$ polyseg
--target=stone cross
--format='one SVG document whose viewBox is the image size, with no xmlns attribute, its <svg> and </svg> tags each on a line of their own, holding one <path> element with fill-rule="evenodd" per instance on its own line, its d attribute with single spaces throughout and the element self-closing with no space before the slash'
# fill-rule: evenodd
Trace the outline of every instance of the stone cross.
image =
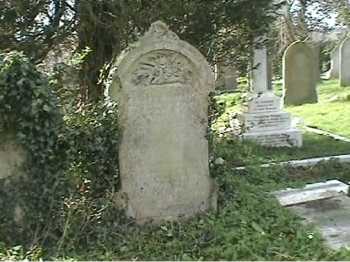
<svg viewBox="0 0 350 262">
<path fill-rule="evenodd" d="M 208 129 L 208 103 L 209 94 L 214 88 L 214 78 L 210 67 L 206 60 L 200 52 L 188 43 L 181 40 L 163 22 L 155 22 L 144 37 L 118 59 L 117 66 L 118 70 L 114 76 L 111 97 L 119 102 L 119 121 L 121 136 L 119 151 L 119 158 L 122 193 L 127 201 L 127 215 L 136 219 L 137 223 L 153 222 L 158 223 L 164 220 L 174 220 L 188 217 L 207 210 L 216 207 L 216 187 L 209 173 L 207 129 Z"/>
</svg>

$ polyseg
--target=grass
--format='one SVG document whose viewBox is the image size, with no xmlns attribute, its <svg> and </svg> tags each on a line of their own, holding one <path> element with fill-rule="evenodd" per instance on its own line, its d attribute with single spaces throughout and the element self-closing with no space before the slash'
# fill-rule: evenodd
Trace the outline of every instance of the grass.
<svg viewBox="0 0 350 262">
<path fill-rule="evenodd" d="M 321 129 L 350 138 L 350 87 L 339 87 L 338 81 L 332 80 L 334 81 L 326 81 L 318 86 L 319 103 L 293 107 L 288 107 L 287 110 L 296 116 L 302 117 L 307 125 L 315 126 Z"/>
<path fill-rule="evenodd" d="M 218 210 L 196 217 L 184 222 L 170 222 L 157 226 L 147 225 L 142 227 L 134 224 L 129 220 L 122 220 L 116 216 L 113 224 L 101 220 L 96 231 L 90 233 L 86 241 L 70 239 L 62 247 L 58 252 L 55 246 L 37 246 L 30 249 L 17 246 L 10 248 L 0 244 L 0 259 L 84 260 L 350 260 L 350 251 L 346 250 L 334 251 L 327 248 L 316 228 L 303 224 L 301 219 L 296 216 L 287 209 L 281 207 L 269 192 L 287 187 L 298 187 L 310 182 L 323 181 L 336 178 L 345 181 L 350 181 L 349 165 L 340 165 L 336 161 L 311 168 L 295 169 L 276 167 L 267 169 L 251 168 L 244 171 L 235 171 L 228 165 L 212 165 L 211 172 L 215 177 L 219 187 L 219 195 Z"/>
<path fill-rule="evenodd" d="M 335 140 L 328 137 L 319 135 L 303 130 L 303 140 L 304 144 L 302 148 L 265 148 L 249 141 L 239 142 L 231 139 L 226 135 L 219 156 L 236 165 L 256 164 L 309 158 L 316 157 L 350 154 L 350 143 Z M 350 113 L 350 100 L 347 99 L 350 97 L 350 89 L 342 88 L 338 87 L 336 81 L 326 81 L 319 86 L 319 94 L 320 102 L 317 104 L 308 104 L 296 107 L 287 107 L 286 110 L 290 112 L 293 116 L 301 117 L 307 125 L 317 126 L 322 129 L 342 135 L 350 137 Z M 234 113 L 239 111 L 243 100 L 242 93 L 233 93 L 229 94 L 222 94 L 215 97 L 216 100 L 222 113 L 215 124 L 214 129 L 219 130 L 228 125 L 229 117 Z M 281 86 L 277 84 L 277 93 L 281 93 Z"/>
<path fill-rule="evenodd" d="M 217 138 L 216 144 L 219 144 L 216 157 L 220 157 L 227 161 L 232 167 L 250 165 L 254 165 L 292 160 L 338 155 L 350 153 L 350 143 L 338 141 L 336 142 L 331 138 L 310 133 L 303 133 L 304 146 L 300 148 L 273 148 L 263 147 L 251 142 L 246 141 L 242 142 L 236 140 L 236 139 L 227 137 L 221 138 Z"/>
</svg>

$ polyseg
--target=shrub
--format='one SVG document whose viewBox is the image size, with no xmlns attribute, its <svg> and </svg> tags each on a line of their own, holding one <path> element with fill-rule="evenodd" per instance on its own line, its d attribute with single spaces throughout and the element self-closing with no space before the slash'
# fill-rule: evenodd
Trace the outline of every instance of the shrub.
<svg viewBox="0 0 350 262">
<path fill-rule="evenodd" d="M 37 245 L 59 243 L 58 249 L 67 244 L 79 244 L 99 235 L 99 225 L 102 219 L 115 221 L 118 210 L 113 207 L 114 192 L 118 190 L 119 183 L 118 170 L 118 132 L 116 108 L 114 104 L 103 104 L 86 106 L 79 111 L 70 111 L 69 115 L 63 116 L 59 100 L 54 92 L 53 82 L 49 82 L 46 75 L 41 74 L 22 53 L 12 52 L 0 55 L 0 131 L 4 133 L 14 133 L 16 143 L 22 147 L 26 153 L 26 158 L 23 167 L 23 175 L 14 175 L 6 179 L 0 179 L 0 239 L 7 245 L 19 245 L 31 249 Z M 14 221 L 19 209 L 21 213 L 21 221 Z"/>
<path fill-rule="evenodd" d="M 24 55 L 14 52 L 0 55 L 0 129 L 2 134 L 14 133 L 16 142 L 27 152 L 24 165 L 25 175 L 21 176 L 16 175 L 9 178 L 0 180 L 0 201 L 2 211 L 0 217 L 0 235 L 2 240 L 14 240 L 25 239 L 32 242 L 37 242 L 41 236 L 46 235 L 53 222 L 58 219 L 57 212 L 61 207 L 61 200 L 66 191 L 65 181 L 63 171 L 66 163 L 59 152 L 60 150 L 58 138 L 63 123 L 56 96 L 51 90 L 47 78 L 36 69 Z M 22 223 L 14 223 L 15 211 L 21 210 L 22 216 Z"/>
</svg>

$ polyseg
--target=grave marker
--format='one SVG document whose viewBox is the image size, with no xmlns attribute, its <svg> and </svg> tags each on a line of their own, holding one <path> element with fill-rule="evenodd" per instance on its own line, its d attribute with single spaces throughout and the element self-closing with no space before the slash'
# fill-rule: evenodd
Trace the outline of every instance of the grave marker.
<svg viewBox="0 0 350 262">
<path fill-rule="evenodd" d="M 348 36 L 342 43 L 340 47 L 340 86 L 350 86 L 350 43 L 350 39 Z"/>
<path fill-rule="evenodd" d="M 238 115 L 238 122 L 241 128 L 241 135 L 242 139 L 251 140 L 256 142 L 264 146 L 273 147 L 289 147 L 293 146 L 300 147 L 302 144 L 302 136 L 300 131 L 292 126 L 291 117 L 289 113 L 282 111 L 282 102 L 280 97 L 276 96 L 271 88 L 270 72 L 269 67 L 267 50 L 264 46 L 263 48 L 254 50 L 252 81 L 252 91 L 248 100 L 247 105 L 243 113 Z M 231 122 L 231 126 L 236 130 L 237 119 L 233 119 Z"/>
<path fill-rule="evenodd" d="M 301 105 L 307 103 L 318 103 L 318 98 L 316 89 L 315 70 L 314 53 L 312 49 L 306 43 L 298 41 L 290 45 L 286 50 L 283 59 L 283 79 L 284 101 L 285 105 Z"/>
<path fill-rule="evenodd" d="M 331 53 L 331 61 L 330 78 L 333 79 L 338 79 L 339 77 L 339 73 L 340 69 L 339 65 L 340 61 L 339 62 L 340 52 L 340 46 L 338 46 L 332 50 Z"/>
<path fill-rule="evenodd" d="M 208 124 L 208 96 L 215 86 L 212 72 L 208 63 L 198 50 L 180 39 L 163 22 L 155 22 L 139 42 L 119 59 L 117 72 L 114 77 L 114 82 L 111 97 L 119 101 L 121 140 L 119 151 L 122 192 L 127 196 L 127 214 L 135 219 L 139 224 L 151 221 L 156 223 L 162 220 L 173 220 L 183 217 L 188 217 L 200 212 L 216 207 L 216 193 L 214 181 L 209 177 L 207 132 Z"/>
</svg>

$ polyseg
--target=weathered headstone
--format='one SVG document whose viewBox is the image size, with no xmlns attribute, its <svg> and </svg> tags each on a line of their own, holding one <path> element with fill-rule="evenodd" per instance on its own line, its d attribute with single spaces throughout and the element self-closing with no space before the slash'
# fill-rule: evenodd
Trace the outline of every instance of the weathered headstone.
<svg viewBox="0 0 350 262">
<path fill-rule="evenodd" d="M 275 95 L 271 87 L 271 82 L 268 58 L 266 47 L 254 51 L 252 79 L 252 92 L 243 113 L 238 115 L 238 123 L 241 127 L 241 137 L 245 140 L 252 140 L 264 146 L 273 147 L 290 147 L 294 146 L 298 147 L 302 146 L 302 136 L 300 131 L 292 126 L 292 123 L 290 114 L 282 110 L 282 102 L 281 98 Z M 236 130 L 235 125 L 237 125 L 237 119 L 233 119 L 231 126 Z"/>
<path fill-rule="evenodd" d="M 161 22 L 155 22 L 143 38 L 119 59 L 111 93 L 111 97 L 119 102 L 121 137 L 119 152 L 122 191 L 127 201 L 127 214 L 135 219 L 139 223 L 144 223 L 150 221 L 156 223 L 162 220 L 172 220 L 193 215 L 216 207 L 216 187 L 209 175 L 207 130 L 208 124 L 208 95 L 214 88 L 214 79 L 209 65 L 201 53 L 186 42 L 182 41 Z"/>
<path fill-rule="evenodd" d="M 338 79 L 339 77 L 339 73 L 340 69 L 339 65 L 340 61 L 339 62 L 340 54 L 340 46 L 336 46 L 331 52 L 331 66 L 329 76 L 332 79 Z"/>
<path fill-rule="evenodd" d="M 347 37 L 342 43 L 340 47 L 340 86 L 350 86 L 350 41 L 350 37 Z"/>
<path fill-rule="evenodd" d="M 311 224 L 317 228 L 320 232 L 325 240 L 325 243 L 331 248 L 336 250 L 350 247 L 350 198 L 348 197 L 349 189 L 349 185 L 337 180 L 330 180 L 330 181 L 312 184 L 310 184 L 301 189 L 290 189 L 274 192 L 273 193 L 277 198 L 282 206 L 285 206 L 294 213 L 303 218 L 304 223 Z"/>
<path fill-rule="evenodd" d="M 10 134 L 6 134 L 2 133 L 2 140 L 0 143 L 0 179 L 5 179 L 9 178 L 13 176 L 19 175 L 19 173 L 23 173 L 21 167 L 25 159 L 25 153 L 23 149 L 15 140 L 14 135 Z"/>
<path fill-rule="evenodd" d="M 326 37 L 325 34 L 315 31 L 313 32 L 311 32 L 310 39 L 308 39 L 307 43 L 308 43 L 313 52 L 314 56 L 313 60 L 315 65 L 314 67 L 315 73 L 314 71 L 315 77 L 316 84 L 317 82 L 318 84 L 321 80 L 321 59 L 320 61 L 321 55 L 321 43 L 324 42 Z"/>
<path fill-rule="evenodd" d="M 321 81 L 321 77 L 320 60 L 320 44 L 318 43 L 311 43 L 311 48 L 313 52 L 314 57 L 314 61 L 313 59 L 315 65 L 314 66 L 314 75 L 316 83 L 316 84 L 320 82 Z"/>
<path fill-rule="evenodd" d="M 315 74 L 315 69 L 314 54 L 312 50 L 305 42 L 297 41 L 290 45 L 285 52 L 283 59 L 283 77 L 284 99 L 284 103 L 287 105 L 301 105 L 307 103 L 317 103 L 318 99 L 316 87 Z"/>
<path fill-rule="evenodd" d="M 23 177 L 25 176 L 25 172 L 23 168 L 23 164 L 26 159 L 26 154 L 24 148 L 20 145 L 16 141 L 14 133 L 5 131 L 0 134 L 2 138 L 0 144 L 0 182 L 3 188 L 0 189 L 4 193 L 13 195 L 12 188 L 8 188 L 8 184 L 14 181 L 19 181 L 20 179 L 23 184 Z M 19 225 L 24 223 L 23 218 L 23 210 L 19 203 L 14 197 L 12 203 L 11 203 L 13 214 L 12 220 Z M 4 207 L 5 205 L 6 198 L 2 199 L 0 196 L 0 206 Z"/>
<path fill-rule="evenodd" d="M 216 87 L 220 90 L 232 91 L 236 89 L 237 87 L 237 80 L 238 76 L 236 67 L 235 66 L 231 64 L 220 63 L 217 65 L 218 69 L 218 77 L 216 81 Z"/>
</svg>

